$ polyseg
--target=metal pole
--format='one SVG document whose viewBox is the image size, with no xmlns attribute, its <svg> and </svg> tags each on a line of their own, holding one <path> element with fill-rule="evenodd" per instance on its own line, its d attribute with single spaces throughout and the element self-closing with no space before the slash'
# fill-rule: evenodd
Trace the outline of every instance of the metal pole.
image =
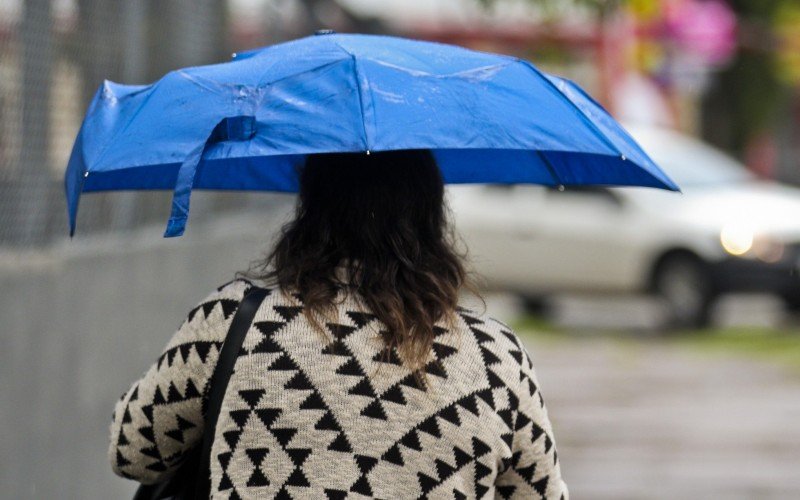
<svg viewBox="0 0 800 500">
<path fill-rule="evenodd" d="M 50 103 L 53 57 L 52 13 L 50 0 L 27 0 L 24 4 L 24 12 L 20 29 L 22 45 L 22 130 L 20 162 L 16 171 L 19 181 L 16 220 L 12 221 L 19 231 L 16 241 L 22 245 L 43 244 L 47 235 L 47 216 L 51 203 L 50 197 L 53 180 L 50 174 L 49 155 L 51 126 L 50 121 Z"/>
<path fill-rule="evenodd" d="M 144 0 L 126 0 L 121 3 L 121 32 L 123 43 L 121 48 L 122 58 L 122 71 L 123 83 L 130 84 L 144 83 L 147 62 L 145 41 L 146 31 L 146 5 Z M 116 230 L 131 229 L 135 224 L 139 197 L 137 192 L 120 192 L 114 198 L 111 219 L 111 227 Z"/>
</svg>

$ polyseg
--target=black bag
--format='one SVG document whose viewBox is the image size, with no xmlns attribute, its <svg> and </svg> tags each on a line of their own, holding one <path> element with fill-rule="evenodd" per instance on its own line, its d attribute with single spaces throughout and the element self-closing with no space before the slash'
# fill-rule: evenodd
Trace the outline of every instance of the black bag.
<svg viewBox="0 0 800 500">
<path fill-rule="evenodd" d="M 266 289 L 254 287 L 241 302 L 235 314 L 210 381 L 207 409 L 202 443 L 187 452 L 178 469 L 171 477 L 161 483 L 150 485 L 140 485 L 133 500 L 151 500 L 172 499 L 177 500 L 208 499 L 210 495 L 210 454 L 214 433 L 224 394 L 245 336 L 256 312 L 267 293 Z"/>
</svg>

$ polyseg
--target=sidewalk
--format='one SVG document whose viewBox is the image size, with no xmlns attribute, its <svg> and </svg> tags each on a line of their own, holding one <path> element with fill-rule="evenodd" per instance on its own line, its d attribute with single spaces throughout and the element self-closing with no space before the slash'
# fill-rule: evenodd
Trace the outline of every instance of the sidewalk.
<svg viewBox="0 0 800 500">
<path fill-rule="evenodd" d="M 523 335 L 528 345 L 552 421 L 565 481 L 575 499 L 769 499 L 800 499 L 800 379 L 781 368 L 748 359 L 715 357 L 665 345 L 657 339 L 627 339 L 599 338 L 561 339 Z"/>
</svg>

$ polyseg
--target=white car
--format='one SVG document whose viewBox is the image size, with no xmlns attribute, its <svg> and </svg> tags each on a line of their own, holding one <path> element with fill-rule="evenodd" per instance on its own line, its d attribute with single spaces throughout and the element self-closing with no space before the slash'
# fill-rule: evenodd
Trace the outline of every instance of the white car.
<svg viewBox="0 0 800 500">
<path fill-rule="evenodd" d="M 756 179 L 745 167 L 721 152 L 690 137 L 671 130 L 630 125 L 625 128 L 682 189 L 682 194 L 647 188 L 568 187 L 563 191 L 536 185 L 469 185 L 448 187 L 448 196 L 458 230 L 467 244 L 475 266 L 490 286 L 513 290 L 533 302 L 553 294 L 567 292 L 627 293 L 640 292 L 659 294 L 667 304 L 673 327 L 703 326 L 708 323 L 710 309 L 715 299 L 724 293 L 738 291 L 764 291 L 778 293 L 792 310 L 800 307 L 800 283 L 797 272 L 800 255 L 800 189 Z"/>
</svg>

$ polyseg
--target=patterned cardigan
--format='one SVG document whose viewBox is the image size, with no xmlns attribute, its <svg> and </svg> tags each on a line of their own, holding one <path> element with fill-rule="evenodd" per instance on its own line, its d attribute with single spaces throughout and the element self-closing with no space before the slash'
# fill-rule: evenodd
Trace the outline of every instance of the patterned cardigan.
<svg viewBox="0 0 800 500">
<path fill-rule="evenodd" d="M 350 294 L 340 290 L 337 319 L 326 323 L 324 335 L 307 321 L 299 298 L 273 288 L 262 303 L 243 344 L 222 404 L 211 453 L 211 490 L 213 499 L 261 498 L 328 499 L 360 498 L 409 499 L 521 498 L 568 499 L 569 494 L 561 473 L 552 429 L 528 351 L 510 327 L 467 308 L 459 308 L 456 327 L 449 329 L 439 323 L 426 371 L 430 387 L 422 391 L 395 349 L 386 351 L 380 333 L 382 324 Z M 154 365 L 117 401 L 110 430 L 109 460 L 115 474 L 145 483 L 159 482 L 175 471 L 184 453 L 201 442 L 206 388 L 233 315 L 246 292 L 256 284 L 238 278 L 219 287 L 192 309 Z"/>
</svg>

